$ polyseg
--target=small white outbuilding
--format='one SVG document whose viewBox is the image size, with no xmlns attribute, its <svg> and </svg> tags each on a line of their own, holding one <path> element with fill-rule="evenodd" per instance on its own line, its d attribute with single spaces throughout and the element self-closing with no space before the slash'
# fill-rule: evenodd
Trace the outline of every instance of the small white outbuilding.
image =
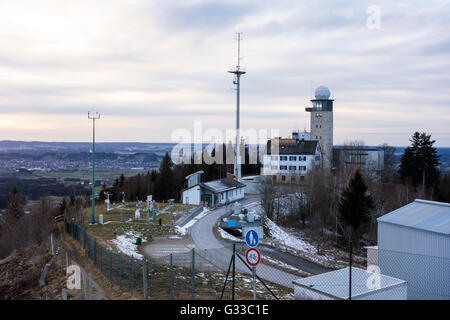
<svg viewBox="0 0 450 320">
<path fill-rule="evenodd" d="M 350 269 L 348 267 L 342 269 L 321 274 L 305 278 L 298 279 L 293 281 L 294 293 L 295 299 L 302 300 L 345 300 L 349 299 L 350 290 L 349 289 Z M 351 296 L 351 300 L 406 300 L 407 296 L 407 282 L 402 280 L 377 273 L 373 273 L 359 268 L 352 267 Z"/>
</svg>

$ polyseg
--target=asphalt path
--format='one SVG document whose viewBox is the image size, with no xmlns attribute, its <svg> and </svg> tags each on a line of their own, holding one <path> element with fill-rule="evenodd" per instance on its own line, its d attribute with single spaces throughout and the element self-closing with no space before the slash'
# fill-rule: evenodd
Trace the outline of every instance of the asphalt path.
<svg viewBox="0 0 450 320">
<path fill-rule="evenodd" d="M 191 236 L 197 250 L 200 250 L 199 255 L 203 254 L 214 261 L 219 267 L 228 266 L 232 255 L 232 250 L 229 243 L 217 239 L 213 233 L 213 229 L 219 219 L 226 214 L 226 208 L 222 207 L 214 210 L 195 223 L 191 230 Z M 292 281 L 299 278 L 299 276 L 284 271 L 266 264 L 260 263 L 257 267 L 257 275 L 264 280 L 270 281 L 284 286 L 292 288 Z M 276 251 L 269 248 L 260 247 L 261 251 L 266 255 L 273 257 L 284 262 L 286 261 L 295 262 L 295 267 L 302 270 L 315 274 L 325 272 L 329 270 L 304 259 Z M 240 259 L 236 259 L 236 271 L 243 272 L 251 274 L 251 272 Z M 251 196 L 239 202 L 243 205 L 247 205 L 253 202 L 257 202 L 261 199 L 257 196 Z"/>
</svg>

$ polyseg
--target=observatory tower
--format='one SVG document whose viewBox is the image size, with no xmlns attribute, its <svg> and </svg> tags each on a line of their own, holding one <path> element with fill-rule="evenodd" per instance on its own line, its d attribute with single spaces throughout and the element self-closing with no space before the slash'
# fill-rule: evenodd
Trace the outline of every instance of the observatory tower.
<svg viewBox="0 0 450 320">
<path fill-rule="evenodd" d="M 310 127 L 310 132 L 311 140 L 319 140 L 322 153 L 322 168 L 331 170 L 333 161 L 332 157 L 333 155 L 333 99 L 329 99 L 330 95 L 330 90 L 324 86 L 319 86 L 315 91 L 315 99 L 311 99 L 312 107 L 305 108 L 306 111 L 311 113 Z"/>
</svg>

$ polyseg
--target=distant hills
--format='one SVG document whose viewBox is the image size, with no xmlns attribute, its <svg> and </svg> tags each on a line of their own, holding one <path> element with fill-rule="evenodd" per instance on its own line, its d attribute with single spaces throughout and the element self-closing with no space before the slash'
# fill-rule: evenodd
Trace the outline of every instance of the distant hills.
<svg viewBox="0 0 450 320">
<path fill-rule="evenodd" d="M 10 141 L 4 140 L 0 142 L 0 160 L 4 160 L 16 158 L 27 160 L 70 161 L 89 161 L 91 154 L 92 143 L 88 142 L 52 142 L 30 141 Z M 167 151 L 170 154 L 176 143 L 148 143 L 126 142 L 96 142 L 96 159 L 100 160 L 117 160 L 134 161 L 144 163 L 158 163 Z M 450 171 L 450 148 L 436 148 L 440 157 L 442 172 Z M 406 147 L 396 147 L 396 160 L 398 163 Z"/>
</svg>

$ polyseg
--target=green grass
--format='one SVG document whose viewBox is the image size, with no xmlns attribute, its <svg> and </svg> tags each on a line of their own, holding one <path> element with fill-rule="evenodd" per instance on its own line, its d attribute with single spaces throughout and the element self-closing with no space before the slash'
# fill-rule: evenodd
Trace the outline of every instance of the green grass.
<svg viewBox="0 0 450 320">
<path fill-rule="evenodd" d="M 138 222 L 134 220 L 136 207 L 136 202 L 127 203 L 127 208 L 113 209 L 107 212 L 105 204 L 95 205 L 95 219 L 97 224 L 93 226 L 89 225 L 92 213 L 91 207 L 85 208 L 83 211 L 85 218 L 83 226 L 88 233 L 103 240 L 110 240 L 115 238 L 119 235 L 121 235 L 128 231 L 133 231 L 140 234 L 149 241 L 155 236 L 172 235 L 176 234 L 174 225 L 171 221 L 175 222 L 181 216 L 173 214 L 173 212 L 186 210 L 186 206 L 179 204 L 174 204 L 173 208 L 163 213 L 160 212 L 168 207 L 168 203 L 156 203 L 155 207 L 159 213 L 156 221 L 153 221 L 153 215 L 150 216 L 150 225 L 147 225 L 146 214 L 141 210 L 141 218 Z M 103 225 L 98 224 L 100 215 L 103 215 L 103 222 L 114 221 Z M 133 218 L 133 221 L 121 223 L 121 213 L 124 213 L 126 221 Z M 158 221 L 161 217 L 162 224 L 160 227 Z M 188 206 L 189 209 L 194 206 Z"/>
</svg>

